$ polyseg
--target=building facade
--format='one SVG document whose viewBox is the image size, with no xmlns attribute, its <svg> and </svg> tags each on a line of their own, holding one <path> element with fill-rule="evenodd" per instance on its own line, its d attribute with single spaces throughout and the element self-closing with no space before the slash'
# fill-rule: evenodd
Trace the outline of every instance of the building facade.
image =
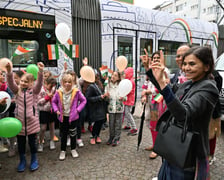
<svg viewBox="0 0 224 180">
<path fill-rule="evenodd" d="M 206 21 L 218 23 L 221 22 L 223 13 L 223 11 L 219 4 L 218 4 L 216 0 L 170 0 L 168 1 L 163 1 L 165 2 L 161 4 L 154 8 L 154 9 L 176 14 L 176 15 L 184 17 L 188 17 L 205 20 Z M 224 4 L 222 1 L 222 0 L 220 2 L 223 6 Z"/>
</svg>

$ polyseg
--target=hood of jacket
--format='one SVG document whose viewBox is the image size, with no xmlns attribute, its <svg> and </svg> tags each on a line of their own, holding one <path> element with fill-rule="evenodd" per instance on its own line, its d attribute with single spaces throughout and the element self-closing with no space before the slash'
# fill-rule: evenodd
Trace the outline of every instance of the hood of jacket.
<svg viewBox="0 0 224 180">
<path fill-rule="evenodd" d="M 127 67 L 129 68 L 125 69 L 124 74 L 125 72 L 125 79 L 127 79 L 131 80 L 133 77 L 133 75 L 134 71 L 132 67 Z"/>
</svg>

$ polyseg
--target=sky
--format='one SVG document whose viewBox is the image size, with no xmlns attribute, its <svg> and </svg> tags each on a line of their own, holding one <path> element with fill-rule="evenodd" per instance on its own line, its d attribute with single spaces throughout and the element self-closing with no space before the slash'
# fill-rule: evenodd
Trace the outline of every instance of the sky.
<svg viewBox="0 0 224 180">
<path fill-rule="evenodd" d="M 134 0 L 134 4 L 137 6 L 144 7 L 145 8 L 152 9 L 156 6 L 164 2 L 166 0 Z"/>
</svg>

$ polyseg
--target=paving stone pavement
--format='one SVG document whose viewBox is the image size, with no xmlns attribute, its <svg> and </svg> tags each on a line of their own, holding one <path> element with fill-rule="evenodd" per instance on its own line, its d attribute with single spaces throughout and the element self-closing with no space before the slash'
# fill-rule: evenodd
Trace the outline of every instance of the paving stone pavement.
<svg viewBox="0 0 224 180">
<path fill-rule="evenodd" d="M 121 140 L 118 146 L 114 147 L 106 145 L 106 142 L 108 138 L 108 129 L 101 131 L 101 135 L 102 143 L 94 145 L 89 144 L 90 133 L 86 131 L 82 136 L 85 146 L 78 149 L 79 157 L 75 159 L 72 158 L 69 146 L 67 149 L 67 155 L 65 161 L 59 161 L 58 158 L 60 150 L 60 143 L 56 142 L 56 150 L 49 150 L 49 138 L 48 137 L 44 145 L 44 153 L 38 153 L 38 157 L 40 168 L 34 172 L 29 171 L 30 154 L 28 147 L 27 156 L 27 167 L 24 173 L 17 173 L 16 168 L 19 160 L 18 153 L 16 157 L 8 158 L 6 153 L 0 153 L 0 162 L 2 165 L 2 169 L 0 169 L 0 179 L 3 180 L 66 180 L 80 180 L 78 179 L 89 180 L 95 179 L 100 180 L 137 180 L 150 180 L 157 175 L 161 162 L 161 158 L 159 157 L 154 160 L 148 159 L 149 152 L 143 149 L 152 143 L 150 132 L 145 123 L 144 128 L 142 142 L 138 152 L 137 149 L 137 136 L 127 136 L 127 131 L 122 130 Z M 217 147 L 215 155 L 217 159 L 214 164 L 210 167 L 211 171 L 211 180 L 224 180 L 224 128 L 221 136 L 217 141 Z M 141 118 L 135 117 L 138 126 Z M 50 135 L 47 131 L 47 137 Z M 56 132 L 58 136 L 58 131 L 56 131 Z M 87 124 L 85 124 L 86 128 Z"/>
</svg>

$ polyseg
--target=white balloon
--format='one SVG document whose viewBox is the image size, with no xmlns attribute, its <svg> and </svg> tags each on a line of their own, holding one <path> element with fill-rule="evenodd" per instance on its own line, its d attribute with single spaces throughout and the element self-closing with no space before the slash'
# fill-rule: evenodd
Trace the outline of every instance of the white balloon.
<svg viewBox="0 0 224 180">
<path fill-rule="evenodd" d="M 0 100 L 7 97 L 6 102 L 7 105 L 4 111 L 2 112 L 0 112 L 0 114 L 1 114 L 7 111 L 11 103 L 11 99 L 10 95 L 6 92 L 4 91 L 0 91 Z"/>
<path fill-rule="evenodd" d="M 60 23 L 56 26 L 55 33 L 57 38 L 61 44 L 65 44 L 68 40 L 70 36 L 70 30 L 69 26 L 65 23 Z"/>
<path fill-rule="evenodd" d="M 124 97 L 130 93 L 132 89 L 132 85 L 131 81 L 127 79 L 124 79 L 120 81 L 118 88 L 118 92 L 120 97 Z"/>
</svg>

